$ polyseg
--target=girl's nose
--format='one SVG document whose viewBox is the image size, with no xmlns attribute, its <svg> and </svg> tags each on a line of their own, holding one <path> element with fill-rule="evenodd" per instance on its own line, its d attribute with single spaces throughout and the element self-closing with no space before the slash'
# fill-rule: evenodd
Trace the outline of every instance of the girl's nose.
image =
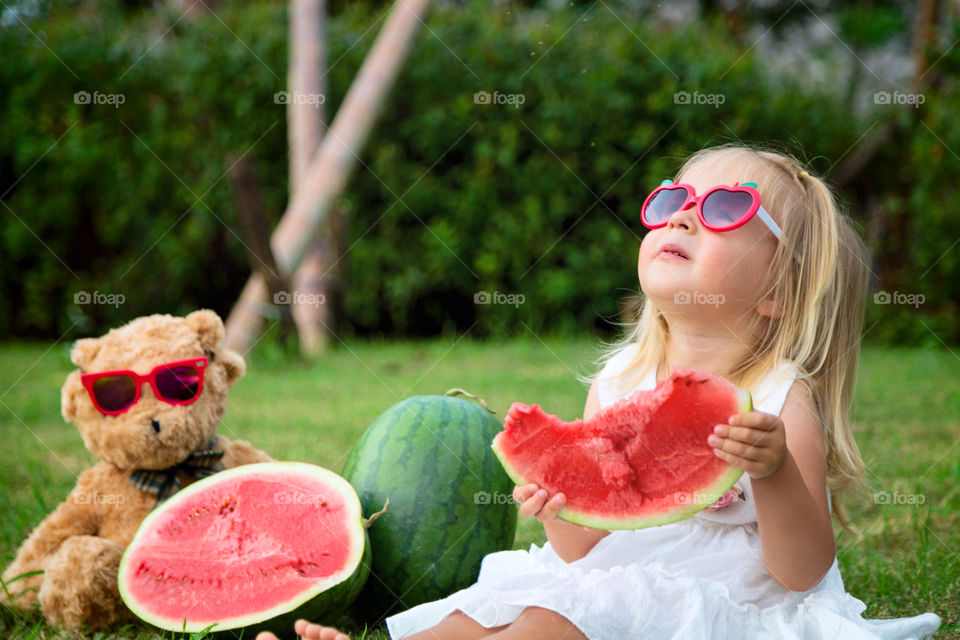
<svg viewBox="0 0 960 640">
<path fill-rule="evenodd" d="M 681 226 L 687 229 L 693 228 L 693 218 L 696 218 L 696 211 L 695 207 L 697 206 L 695 202 L 690 202 L 676 211 L 668 217 L 667 229 L 671 229 L 678 226 Z"/>
</svg>

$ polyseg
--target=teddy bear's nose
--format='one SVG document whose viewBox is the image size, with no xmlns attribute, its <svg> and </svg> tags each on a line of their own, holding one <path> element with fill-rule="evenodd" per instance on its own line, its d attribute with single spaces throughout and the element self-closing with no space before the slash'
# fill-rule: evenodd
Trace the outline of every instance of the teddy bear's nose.
<svg viewBox="0 0 960 640">
<path fill-rule="evenodd" d="M 151 423 L 152 427 L 155 432 L 155 433 L 159 433 L 161 428 L 159 422 L 152 418 Z"/>
</svg>

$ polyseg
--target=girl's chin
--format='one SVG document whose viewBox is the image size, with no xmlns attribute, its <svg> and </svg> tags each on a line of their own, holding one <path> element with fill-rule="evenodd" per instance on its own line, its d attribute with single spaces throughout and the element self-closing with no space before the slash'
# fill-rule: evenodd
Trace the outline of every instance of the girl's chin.
<svg viewBox="0 0 960 640">
<path fill-rule="evenodd" d="M 643 273 L 646 279 L 655 278 L 659 280 L 666 279 L 672 281 L 678 281 L 682 279 L 688 279 L 695 274 L 689 270 L 694 266 L 690 262 L 677 258 L 654 258 L 641 267 L 637 274 Z"/>
<path fill-rule="evenodd" d="M 640 288 L 644 295 L 658 303 L 663 302 L 667 302 L 672 303 L 675 295 L 684 292 L 691 292 L 697 288 L 690 284 L 687 279 L 683 278 L 671 277 L 673 274 L 666 274 L 654 271 L 648 271 L 644 278 L 640 279 Z"/>
</svg>

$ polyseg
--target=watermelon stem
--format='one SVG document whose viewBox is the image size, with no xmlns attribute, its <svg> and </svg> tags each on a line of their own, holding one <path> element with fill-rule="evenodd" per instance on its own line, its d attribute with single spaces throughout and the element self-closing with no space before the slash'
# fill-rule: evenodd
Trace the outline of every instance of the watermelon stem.
<svg viewBox="0 0 960 640">
<path fill-rule="evenodd" d="M 389 506 L 389 498 L 387 498 L 383 508 L 379 511 L 374 513 L 369 517 L 364 519 L 364 524 L 368 529 L 372 524 L 375 521 L 386 512 Z"/>
<path fill-rule="evenodd" d="M 459 395 L 465 396 L 469 399 L 475 401 L 492 414 L 496 415 L 496 412 L 490 408 L 484 400 L 460 388 L 452 388 L 443 395 L 453 397 Z"/>
</svg>

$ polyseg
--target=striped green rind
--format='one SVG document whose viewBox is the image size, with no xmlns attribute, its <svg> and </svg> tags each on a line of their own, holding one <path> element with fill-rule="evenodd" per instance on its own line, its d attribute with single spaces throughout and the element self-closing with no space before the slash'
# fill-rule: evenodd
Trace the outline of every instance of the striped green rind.
<svg viewBox="0 0 960 640">
<path fill-rule="evenodd" d="M 601 516 L 594 513 L 587 513 L 565 506 L 557 513 L 557 517 L 572 523 L 593 528 L 611 530 L 644 528 L 673 523 L 690 517 L 718 500 L 739 480 L 743 473 L 742 469 L 732 466 L 714 482 L 693 492 L 682 501 L 678 501 L 676 508 L 649 514 L 641 517 Z M 524 485 L 530 482 L 507 460 L 496 438 L 491 447 L 505 470 L 515 484 Z M 738 388 L 736 392 L 738 412 L 743 413 L 753 411 L 751 394 L 747 391 Z"/>
<path fill-rule="evenodd" d="M 178 492 L 145 518 L 121 559 L 118 571 L 118 586 L 121 597 L 129 609 L 146 622 L 158 628 L 170 631 L 200 632 L 209 627 L 211 622 L 200 623 L 161 617 L 144 608 L 127 586 L 125 580 L 128 564 L 136 557 L 138 541 L 147 535 L 168 510 L 177 508 L 180 503 L 216 484 L 237 476 L 267 475 L 277 472 L 295 472 L 314 476 L 340 492 L 349 508 L 353 509 L 357 524 L 357 534 L 364 537 L 362 552 L 355 555 L 342 570 L 328 580 L 300 593 L 297 597 L 275 608 L 219 621 L 210 632 L 216 637 L 252 639 L 261 631 L 269 630 L 282 638 L 296 638 L 292 625 L 298 618 L 329 619 L 341 615 L 360 593 L 368 577 L 371 564 L 371 548 L 358 497 L 350 484 L 331 470 L 300 462 L 267 462 L 234 467 L 198 481 Z M 250 594 L 254 600 L 257 594 Z"/>
<path fill-rule="evenodd" d="M 369 427 L 351 451 L 341 474 L 356 488 L 366 514 L 380 509 L 389 497 L 388 510 L 370 526 L 369 533 L 374 552 L 371 578 L 352 609 L 357 619 L 374 623 L 393 612 L 446 596 L 475 582 L 484 555 L 512 547 L 518 511 L 512 501 L 512 483 L 487 445 L 501 427 L 495 415 L 471 401 L 444 396 L 431 395 L 411 397 L 391 407 Z"/>
</svg>

